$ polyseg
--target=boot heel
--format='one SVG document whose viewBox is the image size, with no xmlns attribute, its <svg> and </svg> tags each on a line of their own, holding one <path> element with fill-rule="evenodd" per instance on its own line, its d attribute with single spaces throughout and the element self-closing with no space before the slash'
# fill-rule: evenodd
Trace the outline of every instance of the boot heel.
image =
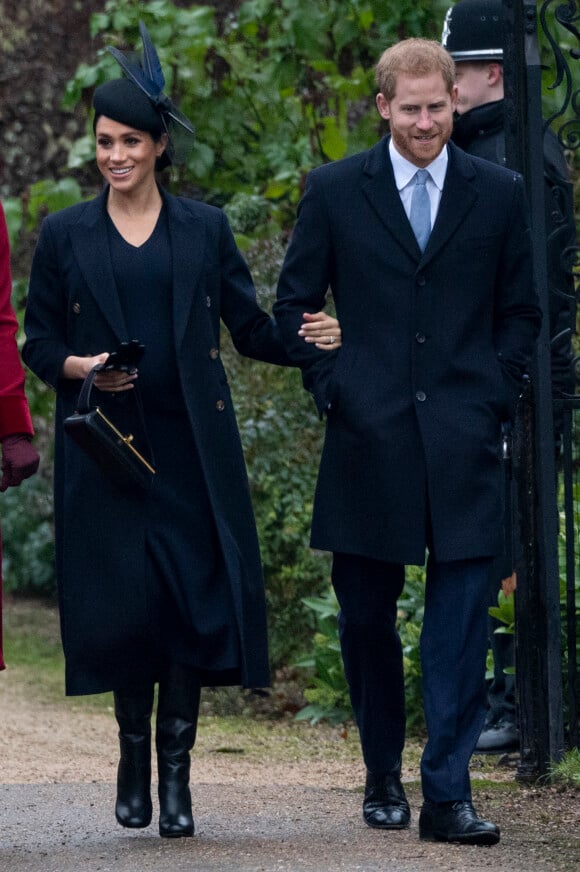
<svg viewBox="0 0 580 872">
<path fill-rule="evenodd" d="M 194 822 L 192 812 L 191 792 L 189 786 L 190 760 L 188 759 L 160 761 L 159 786 L 158 790 L 160 805 L 159 836 L 171 838 L 184 837 L 192 837 L 194 833 Z"/>
<path fill-rule="evenodd" d="M 152 805 L 150 792 L 151 776 L 150 739 L 135 744 L 128 742 L 124 737 L 120 739 L 121 749 L 121 756 L 118 769 L 117 780 L 117 796 L 115 810 L 115 816 L 118 823 L 122 826 L 128 828 L 145 828 L 151 823 L 152 815 Z"/>
</svg>

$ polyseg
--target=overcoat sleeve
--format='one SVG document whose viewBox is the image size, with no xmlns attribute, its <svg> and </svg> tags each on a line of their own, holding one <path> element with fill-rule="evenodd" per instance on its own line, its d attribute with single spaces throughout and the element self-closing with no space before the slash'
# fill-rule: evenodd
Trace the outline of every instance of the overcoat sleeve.
<svg viewBox="0 0 580 872">
<path fill-rule="evenodd" d="M 38 377 L 56 391 L 65 358 L 76 352 L 67 345 L 66 336 L 66 320 L 67 306 L 64 281 L 60 274 L 59 267 L 60 259 L 57 249 L 56 238 L 49 218 L 44 219 L 32 263 L 25 319 L 26 341 L 23 348 L 23 359 Z"/>
<path fill-rule="evenodd" d="M 8 435 L 20 433 L 33 435 L 33 428 L 24 389 L 25 377 L 23 368 L 21 364 L 15 337 L 18 329 L 18 323 L 11 304 L 11 288 L 10 255 L 7 228 L 4 213 L 0 205 L 0 439 Z"/>
<path fill-rule="evenodd" d="M 220 233 L 221 305 L 221 317 L 231 334 L 234 345 L 239 353 L 250 358 L 270 363 L 289 366 L 293 365 L 284 347 L 277 323 L 257 303 L 255 288 L 248 268 L 236 244 L 226 216 L 222 213 Z"/>
<path fill-rule="evenodd" d="M 495 328 L 494 333 L 495 348 L 500 366 L 512 396 L 510 414 L 514 412 L 517 399 L 522 389 L 522 381 L 531 360 L 541 323 L 541 310 L 539 306 L 531 269 L 531 253 L 530 230 L 523 179 L 516 176 L 508 221 L 509 233 L 504 237 L 500 274 L 496 288 L 494 311 Z"/>
<path fill-rule="evenodd" d="M 284 262 L 277 289 L 277 300 L 274 305 L 274 315 L 282 333 L 286 348 L 293 363 L 301 367 L 304 386 L 313 396 L 320 415 L 328 408 L 329 383 L 341 349 L 332 354 L 316 349 L 313 344 L 305 343 L 298 334 L 304 312 L 316 312 L 324 309 L 328 290 L 332 280 L 333 252 L 329 221 L 322 186 L 317 184 L 317 170 L 309 174 L 304 195 L 299 205 L 297 221 Z"/>
</svg>

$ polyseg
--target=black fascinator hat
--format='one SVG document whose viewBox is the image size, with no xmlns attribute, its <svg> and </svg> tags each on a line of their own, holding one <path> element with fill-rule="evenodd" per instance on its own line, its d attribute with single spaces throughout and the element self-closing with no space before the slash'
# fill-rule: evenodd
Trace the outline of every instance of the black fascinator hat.
<svg viewBox="0 0 580 872">
<path fill-rule="evenodd" d="M 93 107 L 95 111 L 94 127 L 99 116 L 104 115 L 118 122 L 150 133 L 156 140 L 165 132 L 168 137 L 167 149 L 158 160 L 158 169 L 173 163 L 184 163 L 194 143 L 195 129 L 187 117 L 180 112 L 168 96 L 163 93 L 165 79 L 158 56 L 144 23 L 139 21 L 139 28 L 143 45 L 143 55 L 141 61 L 131 59 L 113 46 L 108 47 L 127 77 L 105 82 L 96 89 L 93 98 Z"/>
</svg>

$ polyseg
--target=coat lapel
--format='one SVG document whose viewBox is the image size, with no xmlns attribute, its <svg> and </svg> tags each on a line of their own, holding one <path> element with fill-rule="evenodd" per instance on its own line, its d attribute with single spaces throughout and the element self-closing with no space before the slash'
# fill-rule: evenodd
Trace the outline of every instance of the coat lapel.
<svg viewBox="0 0 580 872">
<path fill-rule="evenodd" d="M 184 338 L 195 296 L 195 290 L 200 278 L 204 262 L 206 245 L 205 230 L 203 223 L 199 218 L 183 208 L 178 199 L 162 191 L 163 199 L 168 211 L 172 253 L 173 283 L 173 325 L 176 348 L 179 350 Z"/>
<path fill-rule="evenodd" d="M 366 180 L 361 188 L 380 219 L 400 246 L 415 260 L 424 263 L 430 261 L 462 224 L 465 216 L 473 206 L 478 194 L 471 181 L 476 174 L 468 157 L 449 142 L 449 162 L 437 218 L 424 253 L 422 254 L 401 201 L 400 195 L 396 187 L 392 165 L 388 151 L 389 138 L 385 136 L 369 153 L 364 169 Z"/>
<path fill-rule="evenodd" d="M 410 224 L 408 220 L 398 191 L 396 187 L 392 165 L 388 150 L 389 137 L 385 137 L 370 150 L 364 168 L 366 179 L 363 183 L 362 190 L 376 213 L 398 244 L 415 260 L 420 260 L 421 252 Z"/>
<path fill-rule="evenodd" d="M 472 181 L 475 176 L 473 165 L 469 158 L 451 143 L 449 143 L 449 161 L 439 208 L 436 219 L 423 256 L 424 264 L 432 259 L 456 232 L 462 224 L 468 212 L 472 209 L 477 198 L 477 191 Z"/>
<path fill-rule="evenodd" d="M 69 228 L 73 252 L 79 267 L 90 290 L 119 341 L 125 340 L 127 333 L 126 326 L 115 283 L 110 256 L 106 224 L 104 219 L 107 188 L 101 195 L 87 204 L 80 221 Z"/>
<path fill-rule="evenodd" d="M 80 221 L 70 228 L 72 249 L 86 283 L 119 341 L 126 340 L 127 330 L 114 278 L 110 255 L 107 231 L 104 215 L 107 189 L 94 200 L 88 203 Z M 182 208 L 178 200 L 161 190 L 168 213 L 172 251 L 174 332 L 176 347 L 179 348 L 183 340 L 194 297 L 193 291 L 200 278 L 204 258 L 205 238 L 202 221 Z"/>
</svg>

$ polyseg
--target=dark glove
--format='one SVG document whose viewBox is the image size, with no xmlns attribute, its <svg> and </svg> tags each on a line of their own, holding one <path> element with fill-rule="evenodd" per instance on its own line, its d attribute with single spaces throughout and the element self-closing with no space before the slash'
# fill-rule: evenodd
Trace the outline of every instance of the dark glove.
<svg viewBox="0 0 580 872">
<path fill-rule="evenodd" d="M 37 471 L 39 464 L 39 455 L 31 443 L 31 437 L 23 434 L 5 436 L 2 442 L 2 478 L 0 482 L 0 492 L 4 492 L 7 488 L 20 485 L 23 480 L 31 476 Z"/>
</svg>

